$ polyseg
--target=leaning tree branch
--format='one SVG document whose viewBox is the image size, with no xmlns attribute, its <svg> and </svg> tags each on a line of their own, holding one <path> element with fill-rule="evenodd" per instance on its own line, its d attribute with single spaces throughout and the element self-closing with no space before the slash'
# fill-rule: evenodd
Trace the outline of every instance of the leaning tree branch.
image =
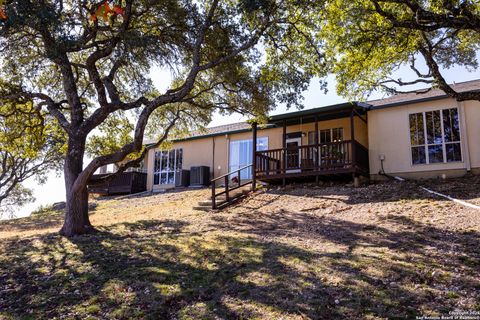
<svg viewBox="0 0 480 320">
<path fill-rule="evenodd" d="M 480 100 L 480 92 L 478 91 L 459 92 L 454 89 L 448 84 L 446 80 L 441 73 L 440 68 L 438 64 L 435 59 L 435 45 L 431 42 L 426 33 L 422 33 L 423 41 L 424 39 L 425 46 L 420 46 L 419 51 L 422 55 L 426 62 L 426 63 L 430 70 L 435 81 L 436 86 L 443 91 L 450 97 L 456 99 L 457 101 L 476 100 Z"/>
<path fill-rule="evenodd" d="M 70 132 L 71 127 L 71 123 L 67 120 L 64 114 L 60 111 L 60 107 L 63 102 L 64 101 L 56 102 L 48 95 L 41 93 L 21 92 L 16 93 L 0 97 L 1 100 L 17 100 L 22 98 L 25 99 L 31 99 L 29 100 L 39 99 L 46 105 L 48 112 L 56 118 L 61 126 L 66 132 Z"/>
<path fill-rule="evenodd" d="M 416 89 L 410 90 L 400 90 L 387 85 L 383 83 L 379 83 L 378 86 L 379 86 L 385 90 L 387 92 L 393 94 L 413 94 L 411 93 L 420 94 L 424 94 L 432 90 L 432 87 L 424 88 L 426 89 L 414 90 Z"/>
<path fill-rule="evenodd" d="M 178 109 L 174 117 L 166 128 L 161 137 L 156 143 L 144 148 L 138 157 L 122 164 L 118 167 L 116 172 L 94 180 L 93 183 L 98 184 L 110 181 L 112 179 L 117 175 L 123 172 L 129 168 L 138 165 L 143 159 L 149 150 L 156 148 L 162 144 L 167 139 L 170 132 L 173 128 L 180 117 L 180 110 Z M 117 163 L 125 159 L 126 156 L 133 152 L 135 143 L 135 142 L 125 146 L 120 150 L 118 152 L 103 156 L 100 156 L 91 161 L 81 174 L 78 179 L 82 178 L 88 180 L 82 180 L 82 184 L 86 181 L 88 182 L 95 171 L 101 166 L 113 163 Z M 84 172 L 87 172 L 83 178 Z"/>
<path fill-rule="evenodd" d="M 388 78 L 387 80 L 381 81 L 378 83 L 382 85 L 393 84 L 400 86 L 409 86 L 419 84 L 430 84 L 434 83 L 434 80 L 428 79 L 417 79 L 409 81 L 404 81 L 399 78 L 399 79 Z"/>
<path fill-rule="evenodd" d="M 193 48 L 192 62 L 192 66 L 182 85 L 165 93 L 150 101 L 143 97 L 139 98 L 139 102 L 145 105 L 138 118 L 134 133 L 134 137 L 133 142 L 122 147 L 118 152 L 97 158 L 91 161 L 77 178 L 72 188 L 72 192 L 78 191 L 87 183 L 91 176 L 100 166 L 121 161 L 129 154 L 140 151 L 142 147 L 144 132 L 149 118 L 153 111 L 164 105 L 179 102 L 188 95 L 194 86 L 197 76 L 200 72 L 208 70 L 217 66 L 230 60 L 242 52 L 249 49 L 257 43 L 261 36 L 274 21 L 268 20 L 246 41 L 228 54 L 207 63 L 201 65 L 201 48 L 204 41 L 206 33 L 212 22 L 219 0 L 213 0 L 201 29 L 198 35 Z M 84 122 L 85 128 L 95 128 L 97 123 L 101 123 L 109 114 L 118 110 L 128 108 L 125 104 L 114 105 L 107 108 L 99 108 Z M 135 105 L 131 107 L 139 107 L 139 105 Z"/>
<path fill-rule="evenodd" d="M 468 7 L 467 2 L 462 3 L 456 7 L 449 7 L 443 6 L 447 13 L 439 13 L 428 10 L 422 7 L 417 1 L 407 0 L 370 0 L 378 14 L 387 19 L 396 27 L 418 30 L 426 32 L 435 31 L 444 28 L 448 28 L 480 31 L 480 17 L 476 14 Z M 400 18 L 391 12 L 387 11 L 382 7 L 381 3 L 385 3 L 401 5 L 405 6 L 411 13 L 411 18 Z"/>
</svg>

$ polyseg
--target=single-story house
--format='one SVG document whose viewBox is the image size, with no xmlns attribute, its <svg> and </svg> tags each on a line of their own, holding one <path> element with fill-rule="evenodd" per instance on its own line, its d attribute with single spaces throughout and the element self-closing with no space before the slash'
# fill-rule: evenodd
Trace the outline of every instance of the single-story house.
<svg viewBox="0 0 480 320">
<path fill-rule="evenodd" d="M 364 102 L 351 102 L 271 116 L 266 124 L 256 126 L 246 122 L 207 128 L 205 132 L 196 132 L 186 138 L 174 140 L 172 150 L 150 150 L 145 160 L 146 180 L 146 190 L 155 191 L 186 184 L 194 180 L 196 184 L 207 184 L 213 179 L 227 175 L 228 179 L 253 179 L 273 183 L 286 183 L 290 181 L 327 179 L 331 177 L 349 177 L 363 176 L 379 180 L 383 173 L 408 178 L 426 178 L 459 176 L 469 172 L 480 173 L 480 101 L 457 102 L 439 90 L 432 90 L 426 93 L 415 93 L 399 94 L 383 99 Z M 480 80 L 453 84 L 454 89 L 462 92 L 480 90 Z M 219 185 L 225 181 L 222 177 L 214 182 Z"/>
</svg>

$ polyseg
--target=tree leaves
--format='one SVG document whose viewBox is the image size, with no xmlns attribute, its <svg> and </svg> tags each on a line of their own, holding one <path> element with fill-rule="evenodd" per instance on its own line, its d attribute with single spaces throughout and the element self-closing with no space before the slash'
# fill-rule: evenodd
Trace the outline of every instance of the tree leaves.
<svg viewBox="0 0 480 320">
<path fill-rule="evenodd" d="M 480 6 L 472 3 L 462 10 L 456 10 L 469 2 L 418 1 L 410 0 L 395 1 L 361 0 L 344 1 L 340 0 L 328 0 L 325 5 L 324 16 L 325 25 L 322 30 L 330 71 L 336 76 L 338 93 L 351 99 L 365 99 L 374 89 L 383 89 L 388 93 L 416 89 L 413 85 L 439 85 L 443 82 L 442 90 L 448 87 L 441 74 L 433 75 L 432 70 L 438 67 L 447 69 L 456 66 L 462 66 L 472 70 L 478 68 L 476 53 L 480 43 L 478 30 L 475 23 L 462 23 L 470 13 L 477 20 Z M 411 67 L 410 80 L 396 79 L 392 76 L 401 67 Z M 428 58 L 436 65 L 425 65 Z M 398 87 L 407 86 L 403 90 Z"/>
<path fill-rule="evenodd" d="M 7 16 L 5 10 L 5 0 L 0 0 L 0 20 L 7 20 Z"/>
<path fill-rule="evenodd" d="M 69 150 L 65 159 L 67 193 L 71 195 L 83 193 L 88 180 L 98 167 L 120 161 L 141 151 L 146 126 L 151 115 L 158 115 L 162 126 L 160 142 L 173 132 L 172 126 L 178 121 L 183 123 L 177 132 L 181 133 L 188 127 L 204 125 L 217 110 L 223 113 L 237 112 L 254 116 L 262 116 L 275 107 L 276 102 L 301 107 L 301 95 L 313 77 L 325 75 L 318 34 L 321 4 L 311 0 L 286 0 L 279 4 L 269 0 L 198 1 L 182 0 L 95 1 L 96 7 L 85 1 L 34 1 L 8 0 L 9 22 L 0 27 L 1 77 L 7 81 L 22 83 L 22 89 L 35 95 L 34 108 L 55 117 L 68 136 Z M 82 219 L 70 218 L 80 214 L 87 217 L 86 206 L 80 205 L 77 211 L 72 204 L 67 211 L 67 220 L 81 222 L 77 227 L 67 222 L 65 234 L 83 233 L 85 225 Z M 173 81 L 160 90 L 155 89 L 151 76 L 154 67 L 172 75 Z M 87 137 L 90 137 L 90 154 L 100 155 L 84 166 L 83 159 Z"/>
<path fill-rule="evenodd" d="M 125 9 L 118 5 L 113 5 L 112 8 L 107 0 L 100 5 L 98 7 L 91 15 L 90 18 L 91 21 L 97 21 L 98 17 L 102 18 L 105 23 L 109 23 L 110 22 L 110 18 L 114 17 L 118 15 L 124 17 L 125 13 Z"/>
<path fill-rule="evenodd" d="M 11 211 L 13 207 L 20 206 L 32 200 L 33 198 L 30 190 L 21 185 L 28 178 L 35 176 L 38 183 L 44 183 L 47 172 L 52 169 L 59 169 L 64 152 L 63 148 L 65 144 L 64 134 L 60 129 L 57 122 L 52 119 L 49 115 L 34 107 L 33 101 L 26 99 L 15 99 L 1 99 L 0 104 L 0 214 Z M 9 83 L 0 82 L 0 96 L 12 95 L 20 90 L 19 86 L 14 86 Z"/>
</svg>

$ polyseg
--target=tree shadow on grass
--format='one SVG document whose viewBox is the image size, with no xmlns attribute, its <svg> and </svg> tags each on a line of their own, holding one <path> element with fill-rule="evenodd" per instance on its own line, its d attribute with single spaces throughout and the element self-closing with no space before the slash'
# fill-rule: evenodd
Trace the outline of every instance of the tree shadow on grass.
<svg viewBox="0 0 480 320">
<path fill-rule="evenodd" d="M 122 319 L 133 318 L 174 319 L 279 319 L 316 319 L 386 317 L 413 317 L 425 310 L 449 311 L 458 306 L 458 300 L 480 288 L 478 281 L 473 281 L 479 267 L 478 234 L 451 234 L 408 220 L 393 220 L 394 224 L 409 225 L 410 230 L 396 231 L 364 224 L 330 219 L 313 219 L 305 214 L 297 214 L 272 217 L 275 228 L 266 228 L 258 221 L 243 233 L 235 232 L 235 220 L 226 225 L 221 221 L 214 221 L 217 232 L 189 233 L 188 222 L 175 220 L 159 221 L 143 221 L 113 226 L 96 234 L 68 239 L 53 235 L 25 240 L 11 240 L 1 244 L 0 275 L 0 315 L 16 318 L 84 318 L 89 317 Z M 464 292 L 458 297 L 437 301 L 438 286 L 461 287 Z M 284 241 L 292 236 L 307 243 L 314 241 L 316 246 L 302 246 Z M 460 269 L 461 279 L 450 274 L 455 267 Z M 321 250 L 330 245 L 336 246 L 333 250 Z"/>
<path fill-rule="evenodd" d="M 27 217 L 9 220 L 0 221 L 0 235 L 5 232 L 12 233 L 28 231 L 37 232 L 43 230 L 54 228 L 60 228 L 64 220 L 65 212 L 64 214 L 64 209 L 60 210 L 55 210 L 48 208 L 44 211 L 45 212 L 33 214 Z M 92 216 L 96 213 L 97 205 L 96 203 L 89 203 L 89 215 Z"/>
<path fill-rule="evenodd" d="M 243 212 L 227 219 L 223 217 L 215 217 L 211 227 L 221 230 L 240 231 L 244 234 L 260 237 L 264 239 L 281 239 L 285 241 L 296 239 L 301 243 L 308 243 L 311 251 L 318 252 L 328 251 L 324 246 L 328 248 L 333 246 L 337 251 L 329 262 L 328 272 L 338 273 L 347 287 L 351 279 L 355 284 L 351 289 L 353 293 L 359 288 L 358 280 L 371 289 L 370 294 L 381 292 L 384 298 L 364 301 L 365 305 L 358 305 L 359 309 L 370 310 L 377 316 L 385 317 L 414 315 L 407 311 L 432 310 L 445 311 L 461 308 L 480 309 L 480 234 L 474 231 L 456 232 L 437 228 L 400 215 L 386 215 L 383 226 L 377 225 L 378 221 L 361 223 L 344 220 L 333 215 L 316 216 L 305 212 L 294 212 L 283 210 L 277 213 L 264 213 L 247 209 Z M 386 313 L 382 308 L 386 305 L 396 305 Z M 403 287 L 407 291 L 399 294 L 398 287 Z"/>
</svg>

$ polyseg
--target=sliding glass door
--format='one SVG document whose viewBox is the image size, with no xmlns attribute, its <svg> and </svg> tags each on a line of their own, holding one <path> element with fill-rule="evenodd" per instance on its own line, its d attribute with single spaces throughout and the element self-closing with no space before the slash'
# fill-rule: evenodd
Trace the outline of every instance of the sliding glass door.
<svg viewBox="0 0 480 320">
<path fill-rule="evenodd" d="M 251 164 L 253 159 L 252 150 L 252 140 L 251 139 L 247 140 L 236 140 L 230 141 L 229 172 L 233 171 L 243 167 Z M 262 151 L 268 149 L 268 137 L 257 138 L 257 151 Z M 252 176 L 251 168 L 241 171 L 241 179 L 250 179 Z"/>
</svg>

